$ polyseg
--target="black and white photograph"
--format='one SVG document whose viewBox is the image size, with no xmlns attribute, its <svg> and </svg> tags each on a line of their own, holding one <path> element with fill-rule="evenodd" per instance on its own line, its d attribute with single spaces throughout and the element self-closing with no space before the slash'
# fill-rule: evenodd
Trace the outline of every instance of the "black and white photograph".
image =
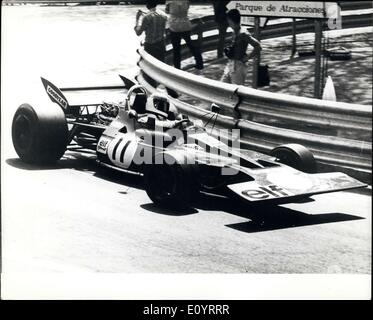
<svg viewBox="0 0 373 320">
<path fill-rule="evenodd" d="M 371 299 L 372 185 L 372 99 L 373 1 L 253 1 L 135 0 L 131 1 L 95 0 L 2 0 L 1 9 L 1 299 L 6 300 L 168 300 L 179 299 L 202 300 L 364 300 Z M 142 311 L 143 315 L 189 316 L 206 315 L 229 315 L 229 305 L 169 307 L 150 304 Z"/>
</svg>

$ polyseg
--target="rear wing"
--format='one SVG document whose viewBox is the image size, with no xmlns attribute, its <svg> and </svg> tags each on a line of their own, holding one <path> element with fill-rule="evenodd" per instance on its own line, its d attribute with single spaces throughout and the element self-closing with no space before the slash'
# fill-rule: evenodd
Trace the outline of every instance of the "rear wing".
<svg viewBox="0 0 373 320">
<path fill-rule="evenodd" d="M 67 99 L 58 87 L 57 87 L 49 81 L 41 77 L 41 80 L 45 89 L 47 94 L 51 101 L 57 103 L 63 110 L 65 114 L 67 114 L 71 113 L 70 107 Z"/>
<path fill-rule="evenodd" d="M 82 106 L 93 105 L 98 104 L 97 101 L 101 101 L 101 103 L 104 99 L 101 93 L 99 99 L 94 102 L 87 102 L 87 96 L 92 100 L 96 95 L 92 91 L 100 91 L 104 90 L 109 91 L 119 91 L 120 95 L 129 90 L 132 86 L 137 84 L 132 80 L 127 78 L 119 74 L 120 79 L 123 81 L 124 85 L 100 86 L 72 87 L 60 88 L 58 87 L 48 80 L 42 77 L 41 78 L 42 83 L 45 89 L 47 94 L 51 101 L 57 104 L 61 107 L 65 114 L 73 115 L 78 116 Z M 82 100 L 77 98 L 78 102 L 70 103 L 64 94 L 76 93 L 70 96 L 74 98 L 79 92 L 81 96 L 81 94 L 85 92 L 82 97 L 86 100 L 84 102 L 78 100 Z M 87 91 L 91 92 L 88 95 Z"/>
</svg>

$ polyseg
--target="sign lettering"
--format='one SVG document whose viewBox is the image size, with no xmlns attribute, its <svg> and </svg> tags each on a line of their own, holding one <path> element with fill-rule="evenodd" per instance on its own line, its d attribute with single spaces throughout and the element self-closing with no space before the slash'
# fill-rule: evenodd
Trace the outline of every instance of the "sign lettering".
<svg viewBox="0 0 373 320">
<path fill-rule="evenodd" d="M 60 96 L 53 88 L 48 85 L 47 88 L 47 92 L 59 105 L 65 109 L 67 109 L 67 101 Z"/>
<path fill-rule="evenodd" d="M 242 16 L 278 17 L 301 18 L 331 18 L 335 19 L 340 18 L 340 12 L 338 4 L 335 2 L 322 2 L 300 1 L 257 1 L 248 3 L 248 1 L 231 1 L 227 6 L 228 9 L 238 9 Z"/>
</svg>

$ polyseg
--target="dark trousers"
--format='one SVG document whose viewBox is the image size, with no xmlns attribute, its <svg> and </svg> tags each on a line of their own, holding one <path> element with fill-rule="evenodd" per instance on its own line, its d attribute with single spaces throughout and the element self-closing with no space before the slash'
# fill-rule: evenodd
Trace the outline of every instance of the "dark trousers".
<svg viewBox="0 0 373 320">
<path fill-rule="evenodd" d="M 157 59 L 163 62 L 165 61 L 165 52 L 166 54 L 165 48 L 165 44 L 164 40 L 156 43 L 144 43 L 144 47 L 145 51 Z M 159 84 L 159 83 L 144 73 L 143 74 L 144 78 L 152 87 L 156 88 Z"/>
<path fill-rule="evenodd" d="M 228 26 L 228 23 L 226 22 L 220 22 L 222 23 L 218 23 L 219 37 L 217 50 L 217 54 L 218 58 L 223 57 L 224 55 L 225 39 Z"/>
<path fill-rule="evenodd" d="M 202 56 L 200 51 L 193 43 L 191 39 L 191 33 L 190 31 L 182 32 L 174 32 L 170 31 L 170 35 L 171 41 L 173 48 L 173 59 L 174 67 L 178 69 L 180 69 L 181 59 L 181 39 L 185 39 L 184 40 L 191 51 L 195 59 L 197 69 L 203 69 L 203 61 Z"/>
<path fill-rule="evenodd" d="M 159 41 L 161 42 L 151 43 L 146 43 L 145 41 L 144 48 L 146 52 L 147 52 L 157 59 L 163 62 L 165 61 L 165 42 L 163 41 Z"/>
</svg>

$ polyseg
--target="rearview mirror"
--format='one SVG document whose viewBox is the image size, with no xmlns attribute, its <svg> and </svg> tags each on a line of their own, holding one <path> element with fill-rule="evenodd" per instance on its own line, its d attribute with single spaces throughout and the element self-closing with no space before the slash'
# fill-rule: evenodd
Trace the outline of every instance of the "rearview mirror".
<svg viewBox="0 0 373 320">
<path fill-rule="evenodd" d="M 134 110 L 130 110 L 128 114 L 128 116 L 130 119 L 134 119 L 136 120 L 138 119 L 138 115 L 136 111 Z"/>
</svg>

